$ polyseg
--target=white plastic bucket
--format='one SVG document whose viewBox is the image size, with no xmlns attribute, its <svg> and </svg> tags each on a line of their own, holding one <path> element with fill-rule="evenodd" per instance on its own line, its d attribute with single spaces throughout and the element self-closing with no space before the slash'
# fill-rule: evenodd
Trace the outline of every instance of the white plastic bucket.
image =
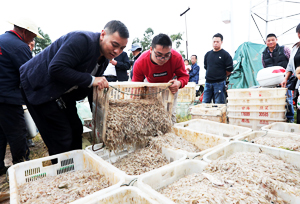
<svg viewBox="0 0 300 204">
<path fill-rule="evenodd" d="M 24 111 L 24 116 L 28 132 L 28 138 L 32 139 L 33 138 L 38 134 L 38 131 L 36 126 L 28 110 L 26 108 Z"/>
</svg>

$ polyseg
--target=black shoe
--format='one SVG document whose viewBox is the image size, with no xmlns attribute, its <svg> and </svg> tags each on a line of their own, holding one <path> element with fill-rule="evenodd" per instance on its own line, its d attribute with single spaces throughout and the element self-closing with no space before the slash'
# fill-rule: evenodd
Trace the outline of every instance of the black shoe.
<svg viewBox="0 0 300 204">
<path fill-rule="evenodd" d="M 27 141 L 28 147 L 34 147 L 35 145 L 35 143 L 31 140 L 33 139 L 28 139 Z"/>
<path fill-rule="evenodd" d="M 5 167 L 5 166 L 1 168 L 0 169 L 0 176 L 4 175 L 5 173 L 6 175 L 7 169 L 10 167 Z"/>
</svg>

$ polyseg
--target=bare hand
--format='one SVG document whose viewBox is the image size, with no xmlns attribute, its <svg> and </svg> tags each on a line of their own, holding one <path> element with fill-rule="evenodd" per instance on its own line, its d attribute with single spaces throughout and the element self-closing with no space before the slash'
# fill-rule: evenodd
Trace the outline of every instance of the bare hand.
<svg viewBox="0 0 300 204">
<path fill-rule="evenodd" d="M 113 59 L 109 62 L 113 65 L 116 66 L 117 65 L 117 61 Z"/>
<path fill-rule="evenodd" d="M 181 86 L 181 82 L 177 80 L 171 80 L 168 82 L 173 84 L 169 87 L 170 91 L 174 94 L 177 93 L 178 90 Z"/>
<path fill-rule="evenodd" d="M 281 85 L 284 89 L 286 87 L 287 81 L 285 78 L 281 83 Z"/>
<path fill-rule="evenodd" d="M 95 79 L 93 83 L 93 86 L 98 86 L 99 91 L 100 90 L 104 88 L 109 88 L 109 86 L 108 82 L 105 77 L 95 77 Z"/>
</svg>

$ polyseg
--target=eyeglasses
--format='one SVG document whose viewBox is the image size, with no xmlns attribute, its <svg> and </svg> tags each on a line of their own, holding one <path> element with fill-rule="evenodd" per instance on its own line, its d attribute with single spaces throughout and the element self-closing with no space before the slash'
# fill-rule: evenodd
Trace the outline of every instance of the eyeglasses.
<svg viewBox="0 0 300 204">
<path fill-rule="evenodd" d="M 161 60 L 165 59 L 163 60 L 167 60 L 171 57 L 171 53 L 169 53 L 164 56 L 159 55 L 158 57 L 157 53 L 153 50 L 155 56 L 156 58 L 156 59 Z"/>
</svg>

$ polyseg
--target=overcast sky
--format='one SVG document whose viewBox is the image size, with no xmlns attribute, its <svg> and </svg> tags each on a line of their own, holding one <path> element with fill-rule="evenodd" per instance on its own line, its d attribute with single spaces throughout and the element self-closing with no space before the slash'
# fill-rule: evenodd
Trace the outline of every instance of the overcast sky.
<svg viewBox="0 0 300 204">
<path fill-rule="evenodd" d="M 108 21 L 116 19 L 121 21 L 128 27 L 130 34 L 130 38 L 127 46 L 125 49 L 128 53 L 133 39 L 137 37 L 141 39 L 146 29 L 150 27 L 154 30 L 154 34 L 165 33 L 171 35 L 179 32 L 183 33 L 184 40 L 180 49 L 186 51 L 185 41 L 186 37 L 185 16 L 179 17 L 189 6 L 191 10 L 186 13 L 188 41 L 188 49 L 189 59 L 192 54 L 198 55 L 198 63 L 203 69 L 203 59 L 206 52 L 212 49 L 211 39 L 214 34 L 219 32 L 223 34 L 224 38 L 223 48 L 229 52 L 233 58 L 234 52 L 242 42 L 249 41 L 262 44 L 263 41 L 250 15 L 250 8 L 255 6 L 252 11 L 264 18 L 266 17 L 266 1 L 260 0 L 152 0 L 148 1 L 136 0 L 113 0 L 109 1 L 99 0 L 86 0 L 82 1 L 60 0 L 43 1 L 31 0 L 25 0 L 5 1 L 1 0 L 0 35 L 13 27 L 6 21 L 13 17 L 22 16 L 33 18 L 40 28 L 49 35 L 52 41 L 71 31 L 78 30 L 84 30 L 100 32 Z M 281 16 L 292 15 L 300 12 L 300 4 L 294 3 L 284 3 L 278 0 L 269 0 L 270 4 L 269 11 L 269 19 L 275 19 Z M 269 23 L 268 31 L 273 32 L 279 35 L 300 22 L 300 15 L 281 21 L 274 21 Z M 279 43 L 296 43 L 298 39 L 294 28 L 286 34 L 278 38 Z M 265 22 L 254 15 L 256 21 L 261 30 L 263 36 L 265 37 Z M 227 24 L 223 22 L 227 15 L 230 16 L 231 23 Z"/>
</svg>

